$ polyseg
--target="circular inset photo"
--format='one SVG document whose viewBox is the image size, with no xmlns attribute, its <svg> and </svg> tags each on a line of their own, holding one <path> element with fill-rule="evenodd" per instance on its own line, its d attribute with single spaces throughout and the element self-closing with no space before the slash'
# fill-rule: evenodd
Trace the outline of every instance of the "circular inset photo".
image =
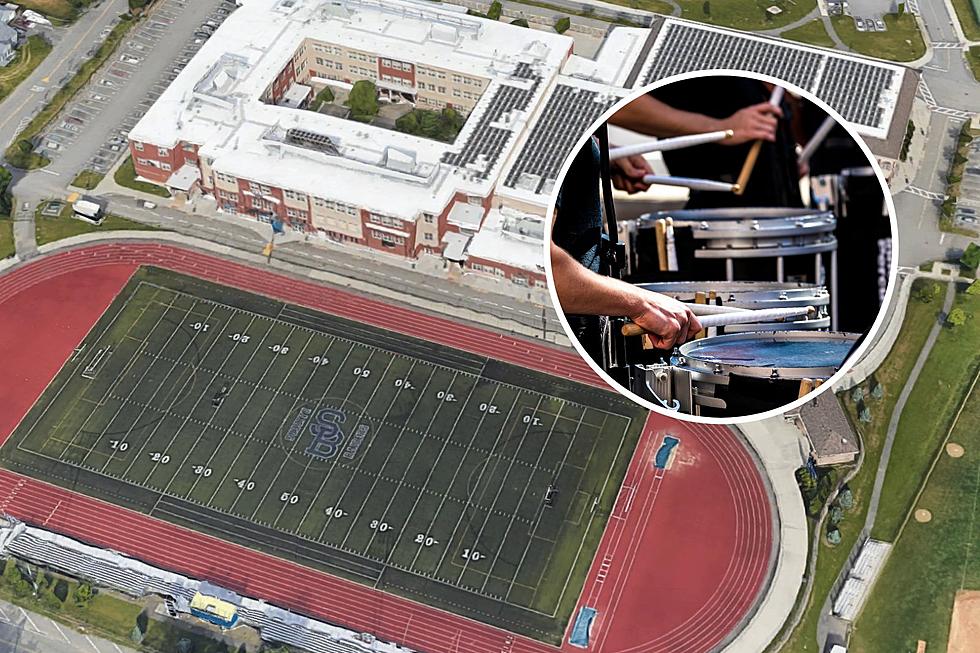
<svg viewBox="0 0 980 653">
<path fill-rule="evenodd" d="M 834 382 L 857 361 L 883 320 L 895 273 L 893 204 L 879 167 L 863 140 L 827 105 L 803 90 L 761 75 L 739 74 L 694 74 L 667 79 L 617 103 L 581 140 L 564 166 L 551 206 L 548 282 L 563 325 L 577 350 L 608 383 L 653 410 L 699 421 L 747 421 L 798 406 Z"/>
</svg>

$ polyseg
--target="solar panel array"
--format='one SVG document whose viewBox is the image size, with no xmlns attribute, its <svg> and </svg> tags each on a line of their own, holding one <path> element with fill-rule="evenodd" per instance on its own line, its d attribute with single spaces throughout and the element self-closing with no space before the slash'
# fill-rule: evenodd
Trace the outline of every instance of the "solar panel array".
<svg viewBox="0 0 980 653">
<path fill-rule="evenodd" d="M 571 152 L 575 143 L 581 136 L 618 98 L 613 96 L 565 84 L 559 84 L 555 89 L 504 184 L 508 187 L 517 187 L 522 177 L 534 179 L 533 193 L 541 193 L 547 184 L 556 180 L 560 169 Z"/>
<path fill-rule="evenodd" d="M 444 163 L 463 168 L 479 164 L 479 169 L 471 168 L 473 174 L 480 179 L 487 179 L 503 152 L 509 140 L 514 134 L 512 130 L 493 125 L 510 112 L 526 110 L 541 81 L 541 77 L 529 65 L 522 63 L 517 66 L 513 77 L 533 82 L 527 87 L 516 86 L 505 83 L 498 85 L 490 102 L 478 119 L 478 123 L 459 152 L 448 152 L 441 158 Z"/>
<path fill-rule="evenodd" d="M 722 31 L 668 21 L 664 26 L 657 45 L 651 52 L 649 66 L 641 80 L 644 85 L 666 77 L 690 71 L 708 69 L 737 69 L 770 75 L 811 91 L 841 113 L 849 122 L 868 127 L 881 127 L 885 112 L 882 102 L 886 90 L 891 87 L 897 73 L 894 69 L 861 60 L 841 57 L 817 50 L 791 46 L 776 41 L 749 37 L 736 32 Z"/>
<path fill-rule="evenodd" d="M 892 81 L 895 72 L 867 62 L 833 57 L 829 59 L 815 95 L 826 101 L 838 111 L 845 120 L 862 125 L 877 126 L 883 119 L 882 94 Z"/>
</svg>

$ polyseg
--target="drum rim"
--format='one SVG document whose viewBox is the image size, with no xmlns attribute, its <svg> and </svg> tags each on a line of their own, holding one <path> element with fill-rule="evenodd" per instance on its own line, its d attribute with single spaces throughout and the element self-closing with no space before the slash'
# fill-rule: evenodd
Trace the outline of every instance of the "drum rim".
<svg viewBox="0 0 980 653">
<path fill-rule="evenodd" d="M 756 366 L 725 362 L 709 362 L 692 357 L 691 352 L 707 342 L 716 343 L 722 341 L 757 340 L 761 338 L 770 338 L 778 340 L 830 340 L 851 341 L 852 346 L 861 335 L 842 332 L 798 331 L 791 330 L 777 331 L 761 331 L 720 335 L 690 341 L 676 349 L 670 360 L 671 364 L 687 371 L 729 376 L 734 373 L 754 378 L 791 379 L 795 380 L 805 378 L 828 378 L 838 371 L 848 361 L 846 359 L 836 366 L 774 368 L 770 366 Z"/>
<path fill-rule="evenodd" d="M 747 220 L 758 219 L 765 220 L 782 218 L 787 219 L 806 217 L 815 218 L 821 217 L 833 221 L 837 218 L 833 211 L 804 208 L 772 207 L 725 207 L 724 208 L 664 210 L 642 215 L 636 220 L 641 228 L 644 222 L 654 222 L 660 219 L 672 218 L 675 222 L 695 222 L 719 220 Z"/>
<path fill-rule="evenodd" d="M 639 288 L 671 297 L 679 301 L 693 301 L 697 292 L 716 292 L 722 301 L 721 305 L 739 308 L 757 308 L 761 306 L 769 307 L 824 306 L 830 303 L 830 294 L 825 285 L 785 282 L 763 282 L 744 281 L 700 282 L 682 281 L 680 282 L 657 282 L 634 284 Z M 767 289 L 753 289 L 752 285 L 771 286 Z M 778 294 L 786 295 L 785 299 L 778 298 Z"/>
</svg>

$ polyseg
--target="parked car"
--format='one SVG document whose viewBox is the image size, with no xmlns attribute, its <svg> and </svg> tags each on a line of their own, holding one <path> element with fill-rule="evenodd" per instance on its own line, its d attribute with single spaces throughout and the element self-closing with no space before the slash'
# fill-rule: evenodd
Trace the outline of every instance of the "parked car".
<svg viewBox="0 0 980 653">
<path fill-rule="evenodd" d="M 861 32 L 865 32 L 866 28 L 864 20 L 861 18 L 855 18 L 854 21 L 857 31 Z"/>
<path fill-rule="evenodd" d="M 880 18 L 879 18 L 875 20 L 875 27 L 876 27 L 878 31 L 886 31 L 886 26 L 884 21 Z"/>
</svg>

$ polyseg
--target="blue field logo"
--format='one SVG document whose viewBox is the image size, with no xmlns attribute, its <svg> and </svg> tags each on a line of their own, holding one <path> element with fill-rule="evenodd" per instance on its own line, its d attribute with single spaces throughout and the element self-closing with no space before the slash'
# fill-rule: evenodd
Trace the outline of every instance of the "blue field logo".
<svg viewBox="0 0 980 653">
<path fill-rule="evenodd" d="M 347 438 L 342 426 L 348 418 L 344 411 L 332 408 L 324 408 L 319 411 L 309 427 L 309 431 L 313 438 L 304 453 L 318 459 L 325 460 L 333 458 L 337 453 L 341 444 Z"/>
</svg>

